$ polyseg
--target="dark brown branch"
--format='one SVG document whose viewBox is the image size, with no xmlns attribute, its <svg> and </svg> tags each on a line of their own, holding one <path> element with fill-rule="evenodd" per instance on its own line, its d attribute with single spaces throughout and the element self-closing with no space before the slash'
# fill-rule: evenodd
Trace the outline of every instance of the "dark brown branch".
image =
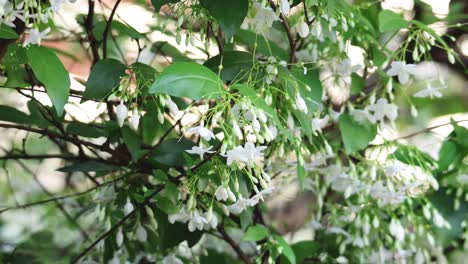
<svg viewBox="0 0 468 264">
<path fill-rule="evenodd" d="M 290 64 L 295 63 L 296 43 L 294 36 L 289 26 L 287 18 L 280 13 L 281 24 L 282 24 L 285 31 L 286 32 L 290 48 L 290 55 L 289 62 Z M 275 12 L 277 9 L 273 1 L 274 0 L 269 0 L 270 5 Z M 291 65 L 287 66 L 290 70 L 291 66 Z"/>
<path fill-rule="evenodd" d="M 73 138 L 45 129 L 41 129 L 25 126 L 13 124 L 6 124 L 0 123 L 0 127 L 7 128 L 12 128 L 31 132 L 46 136 L 51 138 L 55 138 L 64 140 L 72 143 L 86 146 L 90 147 L 112 154 L 115 152 L 107 146 L 103 145 L 101 145 L 86 141 L 77 138 Z"/>
<path fill-rule="evenodd" d="M 76 263 L 85 256 L 101 241 L 104 239 L 116 230 L 121 226 L 138 211 L 140 210 L 146 205 L 150 203 L 151 199 L 164 189 L 165 188 L 164 184 L 153 191 L 143 202 L 139 204 L 128 214 L 122 218 L 113 226 L 107 231 L 100 236 L 91 244 L 81 252 L 78 256 L 73 259 L 71 263 Z"/>
<path fill-rule="evenodd" d="M 106 23 L 105 30 L 104 28 L 103 35 L 103 39 L 102 43 L 103 47 L 103 58 L 106 58 L 107 56 L 107 41 L 111 26 L 115 13 L 121 1 L 122 0 L 117 0 Z"/>
<path fill-rule="evenodd" d="M 229 236 L 225 230 L 223 225 L 221 223 L 217 228 L 218 231 L 221 235 L 222 239 L 228 243 L 233 249 L 241 260 L 245 263 L 247 264 L 251 264 L 252 263 L 251 261 L 244 253 L 241 249 L 239 245 Z"/>
<path fill-rule="evenodd" d="M 93 57 L 93 65 L 99 61 L 98 43 L 97 42 L 95 38 L 93 33 L 93 29 L 94 25 L 93 25 L 95 1 L 93 0 L 88 0 L 88 13 L 85 22 L 85 28 Z"/>
</svg>

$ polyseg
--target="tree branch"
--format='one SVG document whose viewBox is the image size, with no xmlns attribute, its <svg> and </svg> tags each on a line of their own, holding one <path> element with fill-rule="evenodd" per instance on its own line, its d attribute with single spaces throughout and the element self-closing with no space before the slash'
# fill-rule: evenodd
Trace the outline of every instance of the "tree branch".
<svg viewBox="0 0 468 264">
<path fill-rule="evenodd" d="M 295 63 L 296 43 L 292 32 L 289 26 L 287 18 L 280 13 L 281 24 L 282 24 L 285 31 L 286 32 L 290 48 L 290 55 L 289 62 L 290 64 Z M 277 9 L 273 1 L 274 0 L 269 0 L 270 5 L 273 10 L 276 11 Z M 289 70 L 290 69 L 292 65 L 288 65 Z"/>
<path fill-rule="evenodd" d="M 93 62 L 92 60 L 93 65 L 99 61 L 98 43 L 97 42 L 95 38 L 93 33 L 93 29 L 94 25 L 93 26 L 94 13 L 95 1 L 93 0 L 88 0 L 88 13 L 85 22 L 85 26 L 84 24 L 87 33 L 87 37 L 89 42 L 93 57 Z"/>
<path fill-rule="evenodd" d="M 138 211 L 140 210 L 151 201 L 151 199 L 155 196 L 165 188 L 165 185 L 162 185 L 151 193 L 143 202 L 138 205 L 128 214 L 122 218 L 113 226 L 107 231 L 100 236 L 92 243 L 86 248 L 76 257 L 73 259 L 71 263 L 76 263 L 85 256 L 101 241 L 104 239 L 116 230 L 121 226 Z"/>
<path fill-rule="evenodd" d="M 101 145 L 86 141 L 77 138 L 73 138 L 45 129 L 41 129 L 25 126 L 13 124 L 6 124 L 0 123 L 0 127 L 7 128 L 12 128 L 31 132 L 43 135 L 52 138 L 56 138 L 60 139 L 76 144 L 78 144 L 90 147 L 97 149 L 101 151 L 107 152 L 114 155 L 114 151 L 107 146 L 105 145 Z"/>
<path fill-rule="evenodd" d="M 103 39 L 102 43 L 103 47 L 103 58 L 107 58 L 107 41 L 111 26 L 115 13 L 121 1 L 122 0 L 117 0 L 106 23 L 105 30 L 104 28 L 103 35 Z"/>
<path fill-rule="evenodd" d="M 247 264 L 251 264 L 252 263 L 251 261 L 244 253 L 241 249 L 239 245 L 229 236 L 225 230 L 224 225 L 220 224 L 217 228 L 218 231 L 221 235 L 222 239 L 228 243 L 233 249 L 242 261 Z"/>
</svg>

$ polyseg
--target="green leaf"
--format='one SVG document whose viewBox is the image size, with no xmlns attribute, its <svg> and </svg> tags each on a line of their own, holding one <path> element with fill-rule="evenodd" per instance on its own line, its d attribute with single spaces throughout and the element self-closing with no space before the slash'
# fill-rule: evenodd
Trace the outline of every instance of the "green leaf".
<svg viewBox="0 0 468 264">
<path fill-rule="evenodd" d="M 228 0 L 200 0 L 200 2 L 204 8 L 205 8 L 209 11 L 210 15 L 214 17 L 220 26 L 224 34 L 225 40 L 228 41 L 230 40 L 242 23 L 247 13 L 249 5 L 249 0 L 238 0 L 234 1 Z"/>
<path fill-rule="evenodd" d="M 255 226 L 250 226 L 247 230 L 244 235 L 243 240 L 248 241 L 258 241 L 267 238 L 269 235 L 270 234 L 268 229 L 265 226 L 261 225 L 253 225 Z"/>
<path fill-rule="evenodd" d="M 360 123 L 354 120 L 352 116 L 345 113 L 340 116 L 339 121 L 339 126 L 345 148 L 347 154 L 350 154 L 356 151 L 361 150 L 367 147 L 370 141 L 374 139 L 377 133 L 377 126 L 367 121 Z"/>
<path fill-rule="evenodd" d="M 297 68 L 292 71 L 292 75 L 295 79 L 301 95 L 305 101 L 307 105 L 309 112 L 315 112 L 318 108 L 321 103 L 322 98 L 323 88 L 320 80 L 318 71 L 313 69 L 307 70 L 307 74 L 304 73 L 302 68 Z"/>
<path fill-rule="evenodd" d="M 187 241 L 189 246 L 190 247 L 194 246 L 202 237 L 203 233 L 197 230 L 193 232 L 190 232 L 187 227 L 187 224 L 178 222 L 171 224 L 168 221 L 168 216 L 160 210 L 156 208 L 155 213 L 155 217 L 157 221 L 158 225 L 157 231 L 159 235 L 159 240 L 157 244 L 161 251 L 163 251 L 174 247 L 178 245 L 183 241 Z"/>
<path fill-rule="evenodd" d="M 463 231 L 467 229 L 463 227 L 463 222 L 466 222 L 467 217 L 468 213 L 468 202 L 462 198 L 457 198 L 455 192 L 449 193 L 446 188 L 442 188 L 437 191 L 428 196 L 428 198 L 433 205 L 439 212 L 450 224 L 451 228 L 434 228 L 436 232 L 437 237 L 436 238 L 439 243 L 445 246 L 447 246 L 454 243 L 457 239 L 463 237 Z M 459 208 L 455 209 L 454 206 L 454 201 L 458 199 L 460 200 L 460 204 Z"/>
<path fill-rule="evenodd" d="M 303 263 L 305 259 L 312 257 L 317 256 L 318 245 L 317 242 L 313 241 L 302 241 L 292 245 L 291 247 L 296 257 L 296 262 L 299 263 Z"/>
<path fill-rule="evenodd" d="M 93 138 L 106 137 L 108 134 L 104 129 L 100 128 L 87 124 L 79 122 L 72 122 L 67 126 L 66 131 L 67 133 L 76 135 L 84 137 Z"/>
<path fill-rule="evenodd" d="M 109 164 L 101 162 L 95 161 L 87 161 L 83 162 L 78 162 L 68 166 L 58 169 L 58 171 L 65 172 L 65 173 L 72 172 L 108 172 L 117 170 L 119 167 Z"/>
<path fill-rule="evenodd" d="M 175 63 L 165 69 L 159 77 L 149 89 L 149 93 L 162 93 L 178 97 L 187 97 L 193 100 L 204 99 L 210 99 L 218 97 L 221 92 L 222 82 L 217 75 L 207 68 L 199 64 L 191 62 L 181 62 L 179 63 Z"/>
<path fill-rule="evenodd" d="M 151 0 L 151 2 L 154 7 L 156 12 L 158 12 L 162 6 L 163 6 L 170 3 L 176 3 L 180 1 L 178 0 Z"/>
<path fill-rule="evenodd" d="M 0 39 L 15 39 L 19 38 L 18 34 L 11 28 L 8 26 L 4 24 L 0 24 Z"/>
<path fill-rule="evenodd" d="M 453 165 L 455 167 L 461 163 L 464 157 L 462 149 L 454 142 L 450 139 L 445 141 L 444 142 L 439 152 L 439 156 L 438 165 L 439 170 L 444 171 L 449 169 L 453 166 L 450 165 Z"/>
<path fill-rule="evenodd" d="M 235 42 L 240 42 L 248 46 L 251 51 L 255 51 L 256 54 L 260 54 L 266 56 L 274 56 L 278 59 L 288 61 L 289 55 L 287 51 L 281 48 L 275 43 L 265 38 L 261 35 L 258 35 L 250 31 L 240 29 L 235 36 Z"/>
<path fill-rule="evenodd" d="M 393 12 L 389 10 L 383 10 L 379 13 L 378 17 L 379 23 L 379 28 L 380 32 L 389 32 L 398 30 L 407 27 L 409 24 L 409 22 L 403 19 L 400 15 Z"/>
<path fill-rule="evenodd" d="M 140 158 L 141 150 L 141 141 L 137 134 L 129 127 L 127 126 L 123 126 L 121 132 L 122 130 L 122 137 L 125 144 L 132 157 L 132 161 L 136 161 Z"/>
<path fill-rule="evenodd" d="M 171 57 L 173 62 L 188 62 L 193 61 L 184 54 L 180 52 L 180 50 L 167 42 L 158 41 L 153 44 L 150 51 L 156 54 L 162 54 L 163 56 L 167 56 Z"/>
<path fill-rule="evenodd" d="M 58 115 L 62 116 L 66 102 L 67 104 L 70 87 L 70 81 L 68 73 L 59 59 L 52 51 L 45 47 L 41 46 L 31 45 L 27 50 L 27 54 L 30 65 L 37 79 L 45 86 L 47 93 L 51 100 L 52 104 L 53 104 Z"/>
<path fill-rule="evenodd" d="M 290 246 L 284 239 L 284 238 L 278 235 L 276 235 L 275 238 L 278 243 L 282 248 L 282 253 L 291 264 L 296 264 L 296 257 L 294 252 Z"/>
<path fill-rule="evenodd" d="M 7 106 L 3 105 L 0 105 L 0 120 L 14 123 L 23 124 L 29 124 L 33 123 L 32 120 L 31 116 L 28 115 L 12 107 Z"/>
<path fill-rule="evenodd" d="M 101 100 L 105 99 L 120 82 L 121 78 L 125 73 L 125 67 L 120 61 L 113 59 L 104 59 L 99 61 L 94 65 L 92 69 L 89 77 L 86 83 L 86 89 L 82 96 L 86 99 L 87 98 Z"/>
<path fill-rule="evenodd" d="M 182 154 L 188 149 L 189 149 L 193 146 L 193 142 L 185 139 L 180 140 L 176 138 L 170 139 L 163 142 L 151 156 L 151 159 L 165 165 L 170 166 L 180 166 L 185 162 L 184 158 Z"/>
<path fill-rule="evenodd" d="M 143 35 L 137 31 L 137 30 L 132 27 L 128 25 L 115 20 L 113 20 L 110 27 L 110 32 L 115 31 L 119 33 L 119 37 L 123 35 L 133 39 L 139 39 L 143 38 Z M 97 41 L 99 41 L 99 42 L 103 40 L 103 35 L 105 28 L 107 24 L 107 21 L 100 21 L 94 25 L 93 32 L 94 35 Z"/>
<path fill-rule="evenodd" d="M 7 49 L 3 60 L 3 64 L 5 65 L 7 76 L 7 82 L 3 85 L 6 87 L 27 87 L 28 85 L 24 80 L 26 79 L 27 73 L 22 65 L 28 63 L 28 59 L 27 54 L 25 48 L 18 44 L 10 44 Z"/>
<path fill-rule="evenodd" d="M 217 74 L 219 71 L 219 66 L 221 63 L 223 67 L 220 73 L 221 79 L 225 82 L 236 80 L 242 80 L 248 75 L 252 68 L 255 59 L 253 55 L 249 53 L 240 51 L 227 51 L 211 58 L 203 64 Z"/>
<path fill-rule="evenodd" d="M 364 79 L 362 77 L 355 73 L 352 73 L 351 78 L 352 78 L 351 85 L 351 91 L 350 91 L 352 95 L 358 94 L 364 89 L 365 83 Z"/>
<path fill-rule="evenodd" d="M 135 75 L 137 86 L 140 91 L 144 94 L 146 94 L 148 90 L 151 85 L 155 80 L 156 76 L 157 73 L 155 69 L 149 65 L 143 63 L 137 62 L 131 65 L 133 72 Z"/>
</svg>

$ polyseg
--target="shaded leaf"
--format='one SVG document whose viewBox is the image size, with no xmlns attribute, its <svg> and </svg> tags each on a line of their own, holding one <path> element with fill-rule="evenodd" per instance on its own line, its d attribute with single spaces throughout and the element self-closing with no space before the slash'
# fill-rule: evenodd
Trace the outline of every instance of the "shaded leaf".
<svg viewBox="0 0 468 264">
<path fill-rule="evenodd" d="M 211 16 L 215 18 L 217 22 L 220 26 L 224 34 L 226 41 L 229 41 L 241 25 L 247 13 L 249 5 L 249 0 L 238 0 L 234 1 L 226 0 L 201 0 L 200 2 L 204 8 L 208 10 Z"/>
<path fill-rule="evenodd" d="M 45 47 L 41 46 L 31 45 L 27 50 L 27 54 L 30 65 L 36 77 L 45 87 L 58 115 L 62 116 L 66 102 L 67 104 L 70 88 L 70 82 L 69 75 L 62 63 L 52 51 Z"/>
<path fill-rule="evenodd" d="M 86 89 L 84 93 L 83 92 L 83 97 L 92 99 L 101 100 L 105 99 L 120 82 L 121 77 L 125 74 L 125 67 L 120 61 L 113 59 L 104 59 L 99 61 L 94 65 L 92 69 L 89 77 L 86 83 Z"/>
<path fill-rule="evenodd" d="M 361 150 L 367 147 L 370 141 L 374 139 L 377 133 L 377 129 L 376 125 L 371 123 L 367 121 L 362 123 L 360 123 L 354 120 L 351 115 L 345 113 L 340 115 L 339 122 L 339 126 L 346 152 L 348 154 Z"/>
</svg>

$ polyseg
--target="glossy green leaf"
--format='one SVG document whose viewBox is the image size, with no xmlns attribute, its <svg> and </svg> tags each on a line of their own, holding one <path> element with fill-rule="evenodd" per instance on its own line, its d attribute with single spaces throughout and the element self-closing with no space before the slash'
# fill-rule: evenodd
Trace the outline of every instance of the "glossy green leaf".
<svg viewBox="0 0 468 264">
<path fill-rule="evenodd" d="M 221 79 L 225 82 L 236 80 L 242 80 L 247 77 L 252 68 L 255 59 L 253 55 L 249 53 L 240 51 L 227 51 L 211 58 L 203 64 L 214 72 L 218 74 L 220 63 L 223 66 L 220 75 Z"/>
<path fill-rule="evenodd" d="M 66 131 L 67 133 L 76 135 L 84 137 L 93 138 L 106 137 L 108 134 L 105 129 L 79 122 L 72 122 L 67 126 Z"/>
<path fill-rule="evenodd" d="M 125 67 L 120 61 L 113 59 L 104 59 L 99 61 L 94 65 L 92 69 L 89 77 L 86 83 L 86 89 L 82 97 L 86 98 L 99 100 L 104 100 L 112 91 L 115 87 L 119 85 L 121 78 L 125 73 Z"/>
<path fill-rule="evenodd" d="M 115 20 L 113 20 L 110 27 L 110 31 L 115 31 L 119 33 L 119 36 L 127 36 L 130 38 L 135 39 L 139 39 L 143 38 L 143 35 L 137 31 L 137 30 L 132 27 L 128 25 Z M 94 25 L 93 32 L 94 35 L 97 41 L 102 41 L 103 39 L 103 35 L 105 28 L 107 24 L 107 21 L 100 21 Z"/>
<path fill-rule="evenodd" d="M 0 105 L 0 121 L 4 121 L 21 124 L 31 124 L 33 120 L 32 120 L 31 116 L 28 115 L 12 107 L 3 105 Z"/>
<path fill-rule="evenodd" d="M 243 240 L 248 241 L 258 241 L 267 238 L 269 235 L 270 234 L 268 229 L 265 226 L 261 225 L 253 225 L 255 226 L 250 226 L 247 230 L 244 235 Z"/>
<path fill-rule="evenodd" d="M 185 139 L 170 139 L 165 141 L 157 148 L 155 152 L 151 154 L 151 159 L 165 165 L 170 166 L 178 166 L 184 163 L 183 153 L 185 153 L 185 150 L 189 149 L 193 146 L 193 142 L 189 141 Z"/>
<path fill-rule="evenodd" d="M 355 73 L 352 73 L 351 78 L 352 78 L 351 83 L 351 91 L 350 91 L 352 95 L 357 94 L 358 94 L 364 89 L 365 83 L 364 79 L 362 77 Z"/>
<path fill-rule="evenodd" d="M 87 161 L 83 162 L 80 162 L 74 163 L 71 165 L 58 169 L 58 171 L 65 172 L 65 173 L 72 172 L 108 172 L 116 170 L 120 168 L 111 164 L 110 164 L 97 161 Z"/>
<path fill-rule="evenodd" d="M 294 252 L 290 246 L 284 239 L 284 238 L 278 235 L 276 235 L 275 238 L 278 243 L 282 248 L 282 253 L 291 264 L 296 264 L 296 257 Z"/>
<path fill-rule="evenodd" d="M 196 63 L 188 62 L 182 62 L 178 63 L 175 63 L 165 69 L 149 89 L 149 93 L 162 93 L 178 97 L 186 97 L 193 100 L 204 99 L 210 99 L 218 97 L 221 94 L 222 82 L 215 73 L 204 66 Z"/>
<path fill-rule="evenodd" d="M 247 14 L 249 4 L 249 0 L 238 0 L 234 1 L 228 0 L 201 0 L 200 2 L 204 8 L 205 8 L 209 11 L 210 15 L 214 17 L 217 22 L 220 26 L 224 34 L 225 39 L 228 41 L 230 40 L 242 23 Z"/>
<path fill-rule="evenodd" d="M 41 46 L 31 45 L 27 50 L 28 59 L 35 76 L 45 87 L 48 95 L 58 115 L 62 116 L 65 105 L 68 101 L 70 86 L 70 81 L 68 73 L 59 59 L 52 51 L 45 47 Z"/>
<path fill-rule="evenodd" d="M 352 116 L 345 113 L 340 115 L 339 122 L 339 126 L 346 152 L 348 154 L 361 150 L 367 147 L 370 141 L 374 139 L 377 133 L 377 126 L 367 121 L 360 123 L 354 120 Z"/>
<path fill-rule="evenodd" d="M 137 161 L 140 157 L 141 153 L 141 141 L 137 134 L 130 127 L 126 126 L 125 126 L 121 129 L 122 133 L 122 137 L 124 142 L 127 147 L 128 150 L 131 155 L 133 161 Z"/>
<path fill-rule="evenodd" d="M 19 37 L 17 33 L 11 28 L 8 26 L 4 24 L 0 24 L 0 39 L 16 39 Z"/>
<path fill-rule="evenodd" d="M 389 32 L 398 30 L 407 27 L 409 24 L 409 22 L 403 19 L 401 15 L 395 13 L 389 10 L 383 10 L 379 13 L 378 17 L 379 23 L 379 28 L 380 32 Z"/>
</svg>

